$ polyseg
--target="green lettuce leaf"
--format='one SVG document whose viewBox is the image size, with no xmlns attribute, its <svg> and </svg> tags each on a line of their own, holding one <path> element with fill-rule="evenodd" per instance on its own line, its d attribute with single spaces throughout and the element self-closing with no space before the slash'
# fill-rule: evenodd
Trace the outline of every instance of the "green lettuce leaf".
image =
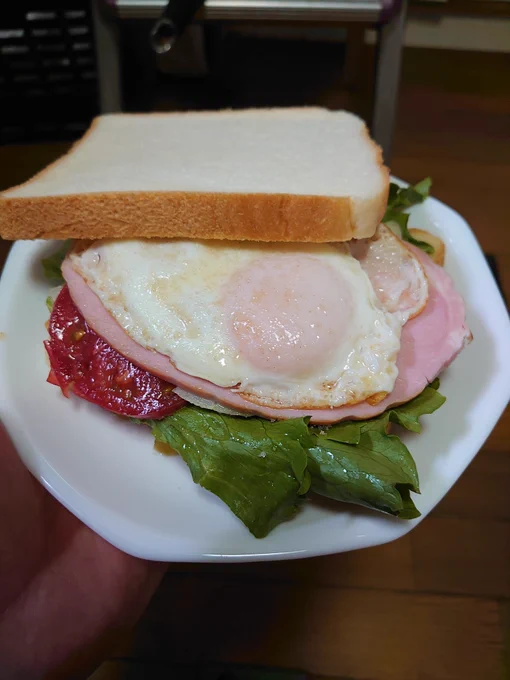
<svg viewBox="0 0 510 680">
<path fill-rule="evenodd" d="M 397 224 L 402 239 L 414 245 L 430 255 L 433 255 L 435 251 L 433 246 L 426 242 L 413 237 L 408 228 L 409 214 L 405 213 L 396 213 L 387 221 L 383 219 L 386 224 Z"/>
<path fill-rule="evenodd" d="M 440 380 L 436 380 L 416 397 L 405 404 L 389 409 L 378 417 L 363 421 L 346 421 L 322 430 L 316 430 L 316 446 L 309 450 L 309 469 L 312 476 L 311 491 L 338 500 L 363 505 L 395 515 L 404 520 L 420 516 L 410 496 L 410 491 L 419 492 L 418 478 L 415 463 L 407 448 L 397 436 L 389 434 L 390 423 L 395 423 L 415 433 L 421 432 L 420 417 L 438 409 L 447 400 L 437 391 Z"/>
<path fill-rule="evenodd" d="M 428 197 L 432 183 L 431 178 L 427 178 L 413 186 L 405 187 L 399 187 L 397 184 L 391 183 L 390 188 L 387 209 L 382 221 L 386 224 L 396 224 L 399 228 L 402 239 L 418 247 L 430 255 L 434 255 L 434 248 L 429 244 L 413 237 L 410 233 L 408 227 L 409 215 L 403 211 L 412 206 L 421 203 Z"/>
<path fill-rule="evenodd" d="M 360 422 L 360 428 L 361 432 L 373 431 L 374 430 L 383 433 L 387 433 L 389 428 L 390 423 L 395 423 L 410 431 L 417 433 L 421 433 L 421 424 L 419 419 L 422 415 L 431 414 L 439 408 L 445 403 L 446 398 L 437 391 L 439 386 L 439 381 L 436 380 L 422 391 L 417 397 L 402 405 L 390 408 L 378 417 L 368 420 Z"/>
<path fill-rule="evenodd" d="M 420 515 L 410 497 L 410 490 L 419 493 L 419 482 L 415 463 L 408 449 L 398 437 L 373 430 L 369 430 L 361 433 L 359 443 L 355 445 L 338 442 L 319 435 L 316 438 L 316 445 L 308 450 L 309 466 L 311 477 L 311 490 L 318 494 L 337 500 L 360 505 L 385 512 L 404 519 L 411 519 Z"/>
<path fill-rule="evenodd" d="M 332 426 L 326 429 L 320 428 L 315 428 L 315 432 L 319 434 L 319 435 L 338 442 L 350 444 L 359 444 L 361 433 L 361 421 L 343 421 Z"/>
<path fill-rule="evenodd" d="M 376 431 L 385 434 L 389 433 L 390 423 L 390 411 L 386 411 L 380 415 L 372 419 L 361 421 L 360 426 L 362 432 Z"/>
<path fill-rule="evenodd" d="M 307 470 L 307 450 L 313 443 L 305 418 L 274 422 L 256 418 L 245 418 L 223 415 L 196 407 L 185 407 L 161 421 L 151 421 L 153 435 L 157 440 L 167 443 L 180 454 L 190 468 L 193 480 L 222 499 L 256 537 L 262 538 L 281 522 L 291 518 L 297 512 L 300 502 L 310 487 L 310 476 Z"/>
<path fill-rule="evenodd" d="M 45 302 L 49 312 L 51 313 L 53 309 L 54 301 L 51 296 L 47 296 Z"/>
<path fill-rule="evenodd" d="M 72 240 L 68 240 L 63 242 L 57 251 L 50 256 L 41 260 L 44 275 L 46 279 L 55 285 L 63 284 L 64 282 L 61 271 L 61 266 L 72 244 Z"/>
<path fill-rule="evenodd" d="M 431 414 L 445 403 L 446 398 L 437 391 L 440 385 L 438 378 L 433 383 L 429 384 L 418 396 L 402 405 L 390 408 L 379 416 L 371 419 L 358 421 L 345 421 L 319 431 L 320 435 L 331 440 L 349 444 L 359 444 L 362 432 L 376 431 L 384 434 L 388 433 L 390 423 L 395 423 L 415 433 L 421 433 L 421 426 L 419 418 L 423 415 Z"/>
<path fill-rule="evenodd" d="M 386 217 L 389 212 L 398 212 L 417 204 L 422 203 L 429 195 L 432 184 L 432 179 L 428 177 L 413 186 L 405 187 L 401 187 L 397 184 L 391 182 L 390 187 Z"/>
<path fill-rule="evenodd" d="M 427 387 L 415 398 L 403 405 L 393 408 L 387 412 L 391 422 L 396 423 L 410 431 L 417 433 L 421 432 L 421 424 L 419 420 L 420 416 L 433 413 L 445 403 L 446 398 L 437 391 L 439 384 L 438 380 Z"/>
<path fill-rule="evenodd" d="M 411 491 L 419 493 L 419 482 L 415 463 L 405 444 L 395 435 L 389 433 L 390 423 L 396 423 L 413 432 L 421 432 L 420 416 L 434 412 L 446 399 L 437 392 L 440 383 L 436 380 L 414 399 L 403 405 L 389 409 L 378 417 L 363 421 L 345 421 L 329 427 L 308 426 L 308 418 L 273 422 L 257 417 L 248 418 L 224 415 L 189 405 L 160 421 L 133 421 L 151 426 L 155 438 L 169 445 L 180 454 L 189 467 L 194 481 L 215 494 L 226 503 L 256 537 L 264 537 L 278 524 L 293 517 L 308 490 L 337 500 L 356 504 L 388 513 L 403 519 L 411 519 L 420 515 L 410 496 Z"/>
</svg>

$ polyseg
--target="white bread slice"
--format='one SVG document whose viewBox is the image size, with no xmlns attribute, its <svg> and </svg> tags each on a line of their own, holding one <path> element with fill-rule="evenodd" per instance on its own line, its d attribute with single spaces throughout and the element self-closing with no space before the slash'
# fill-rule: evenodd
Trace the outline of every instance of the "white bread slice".
<svg viewBox="0 0 510 680">
<path fill-rule="evenodd" d="M 186 238 L 310 242 L 342 241 L 372 236 L 385 211 L 390 177 L 382 162 L 380 149 L 372 141 L 363 122 L 351 113 L 312 108 L 155 114 L 117 114 L 98 117 L 83 138 L 63 157 L 27 182 L 0 195 L 0 235 L 5 239 L 64 238 Z"/>
</svg>

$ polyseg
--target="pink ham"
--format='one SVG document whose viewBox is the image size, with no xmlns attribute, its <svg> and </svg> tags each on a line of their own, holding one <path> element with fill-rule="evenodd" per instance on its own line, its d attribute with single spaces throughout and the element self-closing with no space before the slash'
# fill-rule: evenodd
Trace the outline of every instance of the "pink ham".
<svg viewBox="0 0 510 680">
<path fill-rule="evenodd" d="M 465 311 L 462 298 L 455 290 L 451 278 L 418 248 L 411 248 L 423 265 L 429 281 L 429 299 L 424 310 L 404 326 L 401 338 L 401 348 L 397 362 L 399 373 L 394 390 L 384 400 L 373 406 L 365 402 L 351 406 L 307 411 L 292 409 L 275 409 L 257 405 L 248 401 L 231 389 L 217 386 L 203 379 L 186 374 L 175 367 L 167 356 L 145 348 L 133 341 L 107 311 L 100 300 L 83 279 L 73 268 L 69 260 L 65 260 L 62 271 L 75 304 L 90 326 L 121 354 L 142 368 L 186 390 L 234 409 L 259 415 L 272 419 L 285 419 L 311 415 L 313 423 L 327 424 L 346 419 L 363 419 L 377 416 L 390 406 L 406 402 L 421 392 L 457 355 L 470 338 L 470 333 L 465 324 Z"/>
</svg>

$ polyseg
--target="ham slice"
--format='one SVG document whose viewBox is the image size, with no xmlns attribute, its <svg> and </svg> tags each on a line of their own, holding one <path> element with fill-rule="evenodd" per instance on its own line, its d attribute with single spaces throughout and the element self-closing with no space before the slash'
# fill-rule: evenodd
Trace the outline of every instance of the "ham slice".
<svg viewBox="0 0 510 680">
<path fill-rule="evenodd" d="M 429 299 L 423 311 L 404 325 L 401 337 L 401 347 L 397 362 L 399 373 L 394 389 L 385 399 L 373 406 L 366 402 L 334 408 L 305 411 L 296 409 L 274 409 L 251 403 L 231 389 L 217 386 L 206 380 L 189 375 L 176 368 L 167 356 L 145 348 L 130 338 L 104 307 L 100 300 L 83 279 L 73 268 L 68 258 L 63 262 L 62 271 L 73 301 L 90 326 L 116 350 L 135 364 L 173 384 L 200 396 L 237 410 L 251 413 L 271 419 L 287 419 L 310 415 L 312 423 L 327 424 L 346 419 L 364 419 L 377 416 L 390 406 L 406 402 L 419 394 L 454 359 L 471 337 L 465 323 L 465 312 L 463 300 L 454 288 L 452 280 L 444 270 L 433 263 L 431 259 L 419 249 L 411 247 L 425 269 L 429 282 Z"/>
</svg>

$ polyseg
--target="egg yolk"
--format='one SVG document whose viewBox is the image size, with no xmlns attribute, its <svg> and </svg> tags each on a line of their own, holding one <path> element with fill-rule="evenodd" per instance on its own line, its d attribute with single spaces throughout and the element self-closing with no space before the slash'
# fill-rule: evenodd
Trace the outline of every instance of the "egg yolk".
<svg viewBox="0 0 510 680">
<path fill-rule="evenodd" d="M 254 367 L 288 377 L 298 377 L 314 372 L 329 359 L 331 355 L 347 337 L 353 316 L 353 302 L 348 283 L 335 269 L 310 255 L 294 254 L 290 256 L 277 255 L 255 261 L 247 268 L 236 273 L 227 284 L 223 300 L 223 309 L 228 328 L 240 355 Z"/>
</svg>

